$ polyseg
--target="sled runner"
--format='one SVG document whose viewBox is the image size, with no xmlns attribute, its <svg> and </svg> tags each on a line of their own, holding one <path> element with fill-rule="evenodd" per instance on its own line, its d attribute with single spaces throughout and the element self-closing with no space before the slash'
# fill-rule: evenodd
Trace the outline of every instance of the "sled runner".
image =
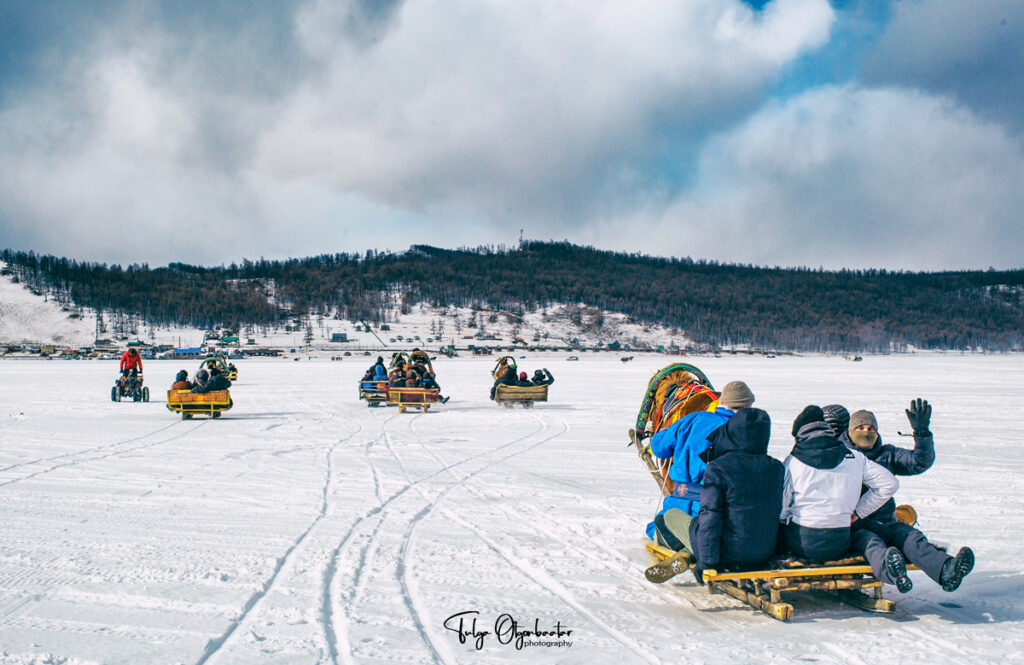
<svg viewBox="0 0 1024 665">
<path fill-rule="evenodd" d="M 386 400 L 388 405 L 394 405 L 398 407 L 399 413 L 404 413 L 407 408 L 419 408 L 422 413 L 426 413 L 431 404 L 436 404 L 439 400 L 439 389 L 409 388 L 388 387 L 386 391 Z"/>
<path fill-rule="evenodd" d="M 360 381 L 359 388 L 359 398 L 367 401 L 368 407 L 375 407 L 387 401 L 386 390 L 387 392 L 387 380 L 379 381 Z"/>
<path fill-rule="evenodd" d="M 547 402 L 548 385 L 530 386 L 511 386 L 503 384 L 499 384 L 495 390 L 495 402 L 502 406 L 510 408 L 515 404 L 522 404 L 524 408 L 532 408 L 533 403 L 538 401 L 543 402 Z"/>
<path fill-rule="evenodd" d="M 228 390 L 214 391 L 206 393 L 193 393 L 187 390 L 167 390 L 167 408 L 173 412 L 180 413 L 183 420 L 189 419 L 196 415 L 207 415 L 213 418 L 219 418 L 223 412 L 232 408 L 233 404 Z"/>
<path fill-rule="evenodd" d="M 821 565 L 804 562 L 790 555 L 776 558 L 763 570 L 735 572 L 704 570 L 703 577 L 709 593 L 725 593 L 774 618 L 785 621 L 794 616 L 794 607 L 782 598 L 783 593 L 818 591 L 834 592 L 835 599 L 868 611 L 889 613 L 895 611 L 895 603 L 882 597 L 882 583 L 874 577 L 871 568 L 862 556 L 853 556 Z M 694 564 L 687 553 L 680 554 L 653 542 L 647 542 L 647 548 L 659 561 L 681 560 L 688 569 Z M 919 570 L 916 566 L 909 564 L 906 570 Z"/>
</svg>

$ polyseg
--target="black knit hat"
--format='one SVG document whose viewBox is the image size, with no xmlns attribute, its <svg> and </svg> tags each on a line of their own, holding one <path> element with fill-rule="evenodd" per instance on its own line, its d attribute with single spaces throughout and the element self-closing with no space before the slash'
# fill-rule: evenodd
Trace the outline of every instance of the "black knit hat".
<svg viewBox="0 0 1024 665">
<path fill-rule="evenodd" d="M 837 404 L 831 404 L 822 407 L 825 422 L 832 428 L 837 437 L 846 432 L 849 426 L 850 414 L 844 406 Z"/>
<path fill-rule="evenodd" d="M 809 405 L 798 415 L 793 424 L 791 433 L 795 438 L 799 430 L 804 426 L 811 423 L 820 422 L 824 421 L 824 414 L 822 408 L 815 405 Z"/>
</svg>

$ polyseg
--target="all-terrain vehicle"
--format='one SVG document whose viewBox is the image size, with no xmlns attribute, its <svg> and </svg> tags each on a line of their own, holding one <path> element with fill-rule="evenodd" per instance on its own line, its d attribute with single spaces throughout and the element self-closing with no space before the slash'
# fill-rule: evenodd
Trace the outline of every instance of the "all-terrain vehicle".
<svg viewBox="0 0 1024 665">
<path fill-rule="evenodd" d="M 120 376 L 115 380 L 115 384 L 111 389 L 111 400 L 118 402 L 123 399 L 138 402 L 149 402 L 150 394 L 149 388 L 144 386 L 143 374 L 133 371 L 128 374 Z"/>
</svg>

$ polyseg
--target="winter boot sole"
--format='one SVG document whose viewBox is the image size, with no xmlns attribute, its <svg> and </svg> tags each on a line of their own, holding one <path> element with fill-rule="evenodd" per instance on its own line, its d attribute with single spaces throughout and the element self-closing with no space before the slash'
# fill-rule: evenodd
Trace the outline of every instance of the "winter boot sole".
<svg viewBox="0 0 1024 665">
<path fill-rule="evenodd" d="M 893 546 L 887 549 L 885 556 L 885 569 L 891 583 L 895 585 L 900 593 L 907 593 L 913 588 L 913 582 L 909 577 L 906 568 L 906 561 L 902 552 Z"/>
<path fill-rule="evenodd" d="M 962 547 L 954 558 L 952 565 L 952 576 L 942 582 L 942 587 L 944 591 L 950 592 L 954 591 L 959 587 L 963 580 L 973 569 L 975 562 L 975 557 L 973 551 L 968 547 Z"/>
<path fill-rule="evenodd" d="M 645 570 L 645 576 L 647 580 L 653 583 L 660 584 L 690 569 L 691 555 L 687 552 L 680 552 L 675 555 L 650 567 Z"/>
</svg>

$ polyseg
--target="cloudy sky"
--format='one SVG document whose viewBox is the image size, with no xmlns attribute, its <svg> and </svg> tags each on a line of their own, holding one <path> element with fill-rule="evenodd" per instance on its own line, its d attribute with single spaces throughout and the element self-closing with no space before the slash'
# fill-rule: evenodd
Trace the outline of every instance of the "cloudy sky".
<svg viewBox="0 0 1024 665">
<path fill-rule="evenodd" d="M 564 240 L 610 249 L 768 265 L 926 270 L 1024 267 L 1024 3 L 1019 0 L 347 0 L 180 2 L 153 0 L 5 0 L 0 3 L 0 246 L 108 262 L 205 263 L 381 249 L 401 250 L 416 242 L 452 247 L 516 243 L 519 237 Z"/>
</svg>

